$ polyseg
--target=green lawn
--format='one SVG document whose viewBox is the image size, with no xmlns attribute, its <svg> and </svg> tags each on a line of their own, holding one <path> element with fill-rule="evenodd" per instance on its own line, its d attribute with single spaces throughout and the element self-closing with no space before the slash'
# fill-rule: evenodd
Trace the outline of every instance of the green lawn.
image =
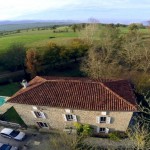
<svg viewBox="0 0 150 150">
<path fill-rule="evenodd" d="M 1 120 L 10 122 L 17 123 L 24 127 L 28 127 L 26 125 L 19 115 L 14 108 L 15 107 L 12 107 L 8 109 L 7 112 L 4 113 L 0 118 Z"/>
<path fill-rule="evenodd" d="M 1 85 L 0 86 L 0 96 L 11 96 L 18 91 L 21 87 L 22 86 L 18 83 L 9 83 L 11 84 Z"/>
<path fill-rule="evenodd" d="M 2 52 L 6 50 L 11 44 L 16 42 L 20 42 L 25 44 L 25 46 L 30 47 L 37 47 L 42 45 L 48 42 L 49 41 L 54 41 L 58 42 L 60 41 L 62 42 L 68 40 L 70 38 L 74 38 L 78 36 L 78 34 L 73 32 L 73 31 L 58 33 L 53 33 L 53 31 L 51 30 L 39 30 L 34 31 L 30 30 L 28 32 L 25 30 L 24 30 L 20 33 L 12 34 L 0 37 L 0 52 Z M 56 37 L 51 39 L 50 38 L 50 37 Z"/>
</svg>

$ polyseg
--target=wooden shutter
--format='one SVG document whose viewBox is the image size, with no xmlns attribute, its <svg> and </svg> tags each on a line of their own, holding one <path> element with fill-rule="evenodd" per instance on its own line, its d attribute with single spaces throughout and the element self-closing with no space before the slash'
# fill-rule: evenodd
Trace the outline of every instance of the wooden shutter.
<svg viewBox="0 0 150 150">
<path fill-rule="evenodd" d="M 77 116 L 75 115 L 73 115 L 73 119 L 76 123 L 77 121 Z"/>
<path fill-rule="evenodd" d="M 100 117 L 98 116 L 96 116 L 96 123 L 100 123 Z"/>
<path fill-rule="evenodd" d="M 35 118 L 37 118 L 34 112 L 35 111 L 31 111 L 31 112 Z"/>
<path fill-rule="evenodd" d="M 109 133 L 109 128 L 106 128 L 105 131 L 105 133 Z"/>
<path fill-rule="evenodd" d="M 41 114 L 42 118 L 46 119 L 46 117 L 44 113 L 42 112 L 39 113 Z"/>
<path fill-rule="evenodd" d="M 100 127 L 97 127 L 96 131 L 97 129 L 97 133 L 99 133 Z"/>
<path fill-rule="evenodd" d="M 63 117 L 66 122 L 67 120 L 65 113 L 64 115 L 63 113 Z"/>
<path fill-rule="evenodd" d="M 111 117 L 107 117 L 106 119 L 106 123 L 109 124 L 111 123 Z"/>
</svg>

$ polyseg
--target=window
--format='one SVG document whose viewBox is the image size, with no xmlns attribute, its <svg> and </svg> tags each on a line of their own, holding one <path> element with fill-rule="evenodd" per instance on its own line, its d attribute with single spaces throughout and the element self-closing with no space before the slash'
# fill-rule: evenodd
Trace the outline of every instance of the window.
<svg viewBox="0 0 150 150">
<path fill-rule="evenodd" d="M 44 118 L 45 119 L 46 118 L 44 113 L 39 111 L 31 111 L 35 118 Z"/>
<path fill-rule="evenodd" d="M 47 123 L 39 122 L 37 122 L 38 126 L 41 128 L 49 128 Z"/>
<path fill-rule="evenodd" d="M 67 121 L 77 121 L 77 119 L 76 115 L 70 114 L 64 114 L 63 116 L 66 122 Z"/>
<path fill-rule="evenodd" d="M 111 122 L 111 117 L 107 116 L 97 116 L 96 118 L 96 122 L 99 123 L 103 123 L 110 124 Z"/>
<path fill-rule="evenodd" d="M 66 117 L 67 121 L 73 121 L 73 115 L 67 114 L 66 113 Z"/>
<path fill-rule="evenodd" d="M 109 133 L 109 128 L 99 127 L 97 127 L 97 133 Z"/>
<path fill-rule="evenodd" d="M 100 123 L 106 123 L 106 117 L 100 117 Z"/>
<path fill-rule="evenodd" d="M 107 128 L 99 128 L 99 132 L 101 132 L 105 133 L 106 129 Z"/>
</svg>

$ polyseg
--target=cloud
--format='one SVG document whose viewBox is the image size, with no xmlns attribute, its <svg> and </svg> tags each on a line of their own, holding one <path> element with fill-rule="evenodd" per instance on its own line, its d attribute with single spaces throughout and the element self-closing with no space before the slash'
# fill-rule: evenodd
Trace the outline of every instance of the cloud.
<svg viewBox="0 0 150 150">
<path fill-rule="evenodd" d="M 70 11 L 70 10 L 78 12 L 79 10 L 85 12 L 83 11 L 90 10 L 92 14 L 92 12 L 99 10 L 99 14 L 101 11 L 107 10 L 106 11 L 110 9 L 119 10 L 121 11 L 121 9 L 126 10 L 134 11 L 135 10 L 150 9 L 150 1 L 148 0 L 106 0 L 108 1 L 104 0 L 2 0 L 0 6 L 0 20 L 4 20 L 11 19 L 20 18 L 24 16 L 33 16 L 33 18 L 35 14 L 39 14 L 47 11 L 50 12 L 54 12 L 58 13 L 59 10 L 66 11 Z M 71 14 L 68 14 L 68 16 L 71 16 Z"/>
<path fill-rule="evenodd" d="M 43 10 L 52 9 L 50 10 L 58 9 L 69 6 L 70 5 L 77 5 L 77 2 L 73 0 L 5 0 L 1 2 L 0 7 L 0 19 L 6 19 L 15 18 L 22 15 L 30 14 L 45 11 Z"/>
</svg>

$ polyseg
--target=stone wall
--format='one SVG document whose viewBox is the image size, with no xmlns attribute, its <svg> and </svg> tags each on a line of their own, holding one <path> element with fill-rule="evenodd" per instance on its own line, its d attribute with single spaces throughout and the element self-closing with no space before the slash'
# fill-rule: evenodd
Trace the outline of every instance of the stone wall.
<svg viewBox="0 0 150 150">
<path fill-rule="evenodd" d="M 41 118 L 35 118 L 32 112 L 30 111 L 34 111 L 33 107 L 32 105 L 16 104 L 6 103 L 6 104 L 2 106 L 1 111 L 5 112 L 9 107 L 13 106 L 27 125 L 37 125 L 36 121 L 37 122 L 43 122 L 48 124 L 50 128 L 63 129 L 67 126 L 68 127 L 73 126 L 74 121 L 65 121 L 63 114 L 66 114 L 66 110 L 61 108 L 56 108 L 41 106 L 42 107 L 36 106 L 35 108 L 39 109 L 35 111 L 40 111 L 44 113 L 46 117 L 45 119 Z M 71 112 L 69 113 L 76 115 L 77 117 L 77 121 L 84 124 L 89 124 L 93 126 L 96 133 L 96 128 L 99 127 L 106 127 L 110 129 L 110 131 L 118 130 L 119 131 L 126 131 L 127 128 L 132 116 L 133 112 L 114 112 L 116 111 L 107 112 L 107 115 L 105 116 L 110 116 L 111 118 L 110 124 L 102 123 L 97 123 L 96 121 L 96 117 L 99 116 L 103 116 L 101 111 L 96 111 L 78 110 L 71 110 Z"/>
</svg>

